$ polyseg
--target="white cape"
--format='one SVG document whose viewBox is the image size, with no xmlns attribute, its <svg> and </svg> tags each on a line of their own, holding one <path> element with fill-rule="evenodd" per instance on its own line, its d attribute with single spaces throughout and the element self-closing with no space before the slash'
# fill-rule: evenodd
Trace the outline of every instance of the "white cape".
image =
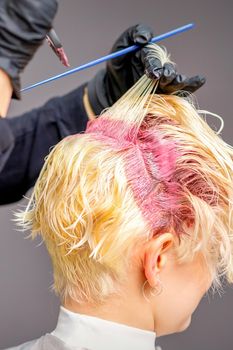
<svg viewBox="0 0 233 350">
<path fill-rule="evenodd" d="M 155 346 L 156 333 L 154 332 L 132 327 L 114 322 L 87 315 L 75 313 L 61 306 L 56 328 L 52 333 L 48 333 L 38 339 L 25 343 L 21 345 L 9 348 L 4 350 L 161 350 L 161 348 Z"/>
<path fill-rule="evenodd" d="M 90 349 L 78 347 L 67 347 L 67 346 L 63 341 L 56 337 L 50 334 L 47 334 L 36 340 L 31 341 L 20 345 L 15 347 L 12 347 L 4 350 L 92 350 Z"/>
</svg>

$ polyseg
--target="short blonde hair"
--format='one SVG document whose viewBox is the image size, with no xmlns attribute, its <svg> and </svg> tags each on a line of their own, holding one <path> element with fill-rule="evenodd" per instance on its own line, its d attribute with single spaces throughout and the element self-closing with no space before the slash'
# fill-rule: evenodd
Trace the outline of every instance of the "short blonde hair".
<svg viewBox="0 0 233 350">
<path fill-rule="evenodd" d="M 153 222 L 157 223 L 156 229 L 146 217 L 136 197 L 132 182 L 137 181 L 137 168 L 132 160 L 131 171 L 127 171 L 128 155 L 133 149 L 126 145 L 119 145 L 116 135 L 115 143 L 120 147 L 114 147 L 110 136 L 104 139 L 104 133 L 98 137 L 94 129 L 88 132 L 67 137 L 56 145 L 47 158 L 36 184 L 27 209 L 18 215 L 21 224 L 32 229 L 32 238 L 38 234 L 42 236 L 52 260 L 54 271 L 54 289 L 60 296 L 63 301 L 69 296 L 79 302 L 101 302 L 112 293 L 116 293 L 119 285 L 127 279 L 127 270 L 135 244 L 148 239 L 166 229 L 172 229 L 179 239 L 177 250 L 179 262 L 190 261 L 197 252 L 203 252 L 210 269 L 214 274 L 214 283 L 218 288 L 221 284 L 220 277 L 226 275 L 229 283 L 233 283 L 233 220 L 232 215 L 233 201 L 233 148 L 225 142 L 206 122 L 188 98 L 172 95 L 152 95 L 147 99 L 146 112 L 137 123 L 138 130 L 149 133 L 150 137 L 156 134 L 160 141 L 160 145 L 171 145 L 165 149 L 176 154 L 167 179 L 157 176 L 152 195 L 160 209 L 153 211 Z M 109 113 L 111 109 L 95 120 L 88 123 L 93 126 L 109 121 L 119 121 L 128 123 L 128 114 Z M 171 159 L 162 151 L 163 168 L 167 166 Z M 121 129 L 114 129 L 117 136 L 121 134 Z M 143 148 L 145 139 L 140 139 Z M 173 183 L 177 186 L 169 188 Z"/>
</svg>

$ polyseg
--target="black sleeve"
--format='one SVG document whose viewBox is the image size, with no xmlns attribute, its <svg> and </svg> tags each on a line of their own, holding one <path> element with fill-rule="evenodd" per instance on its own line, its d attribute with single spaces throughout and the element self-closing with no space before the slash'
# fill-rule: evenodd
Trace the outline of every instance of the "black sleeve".
<svg viewBox="0 0 233 350">
<path fill-rule="evenodd" d="M 14 146 L 14 136 L 10 128 L 7 120 L 2 118 L 0 118 L 0 173 L 3 168 Z"/>
<path fill-rule="evenodd" d="M 20 200 L 27 190 L 33 186 L 44 163 L 44 159 L 49 152 L 50 147 L 53 146 L 66 136 L 84 131 L 88 120 L 88 117 L 83 104 L 83 96 L 85 84 L 64 96 L 51 99 L 43 106 L 26 113 L 21 116 L 10 119 L 4 119 L 4 124 L 5 130 L 9 133 L 7 141 L 1 145 L 0 166 L 2 161 L 2 169 L 0 175 L 0 204 L 8 204 Z M 3 168 L 3 161 L 5 164 Z"/>
</svg>

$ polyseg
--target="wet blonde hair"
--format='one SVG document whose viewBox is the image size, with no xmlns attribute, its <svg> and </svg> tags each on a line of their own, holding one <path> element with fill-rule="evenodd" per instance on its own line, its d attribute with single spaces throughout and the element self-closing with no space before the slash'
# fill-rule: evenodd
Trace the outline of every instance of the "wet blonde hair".
<svg viewBox="0 0 233 350">
<path fill-rule="evenodd" d="M 52 260 L 54 271 L 54 289 L 64 301 L 68 296 L 79 302 L 102 302 L 109 294 L 117 292 L 119 284 L 127 279 L 127 270 L 135 244 L 170 229 L 180 239 L 177 248 L 179 262 L 190 261 L 197 252 L 202 252 L 214 276 L 214 284 L 218 289 L 221 285 L 220 276 L 227 276 L 228 282 L 233 283 L 233 237 L 232 233 L 233 221 L 232 215 L 233 183 L 233 148 L 225 142 L 207 123 L 191 101 L 190 96 L 160 95 L 154 94 L 156 84 L 144 76 L 131 90 L 97 119 L 89 122 L 87 132 L 65 138 L 55 146 L 47 157 L 26 210 L 18 215 L 18 220 L 23 226 L 32 230 L 31 236 L 41 235 L 45 243 Z M 154 46 L 156 55 L 166 61 L 170 61 L 165 49 Z M 150 191 L 146 191 L 148 187 L 152 184 Z M 149 141 L 154 138 L 152 146 Z M 144 170 L 146 181 L 142 175 Z"/>
</svg>

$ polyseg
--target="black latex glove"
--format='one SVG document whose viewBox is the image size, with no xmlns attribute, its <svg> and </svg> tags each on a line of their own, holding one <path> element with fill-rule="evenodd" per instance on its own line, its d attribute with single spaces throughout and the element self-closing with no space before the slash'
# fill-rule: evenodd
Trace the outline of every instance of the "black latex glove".
<svg viewBox="0 0 233 350">
<path fill-rule="evenodd" d="M 99 71 L 95 77 L 88 83 L 88 95 L 90 103 L 96 115 L 99 115 L 103 109 L 110 106 L 115 102 L 145 73 L 152 79 L 159 79 L 159 84 L 156 93 L 169 94 L 178 90 L 184 90 L 193 92 L 202 86 L 205 82 L 205 78 L 199 75 L 189 78 L 184 75 L 178 74 L 173 64 L 166 64 L 162 67 L 160 60 L 153 58 L 148 58 L 151 50 L 145 46 L 141 50 L 110 60 L 107 64 L 106 69 Z M 153 38 L 153 32 L 147 25 L 139 24 L 126 30 L 118 39 L 110 52 L 114 52 L 135 44 L 144 45 L 148 43 Z"/>
<path fill-rule="evenodd" d="M 11 80 L 13 89 L 13 97 L 20 99 L 20 80 L 19 75 L 33 56 L 38 47 L 40 46 L 47 33 L 52 28 L 52 22 L 57 10 L 57 0 L 0 0 L 0 68 L 4 70 L 7 73 Z"/>
</svg>

